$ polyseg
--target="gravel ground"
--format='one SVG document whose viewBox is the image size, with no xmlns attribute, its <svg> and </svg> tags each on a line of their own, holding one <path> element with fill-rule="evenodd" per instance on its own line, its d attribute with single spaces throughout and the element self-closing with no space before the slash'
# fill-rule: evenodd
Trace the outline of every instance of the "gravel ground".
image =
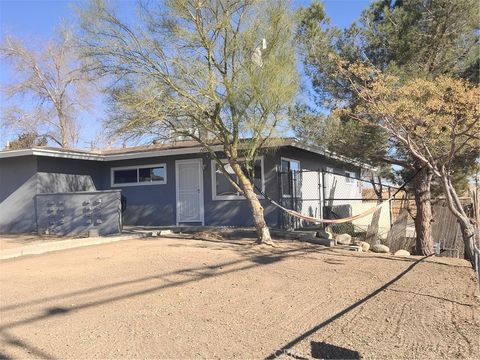
<svg viewBox="0 0 480 360">
<path fill-rule="evenodd" d="M 464 260 L 443 258 L 398 258 L 367 253 L 356 253 L 297 243 L 283 242 L 276 248 L 253 246 L 250 241 L 241 240 L 229 242 L 150 238 L 114 243 L 9 260 L 0 262 L 0 358 L 82 358 L 271 358 L 275 357 L 308 358 L 374 358 L 378 359 L 447 358 L 477 358 L 480 353 L 480 305 L 474 273 Z"/>
</svg>

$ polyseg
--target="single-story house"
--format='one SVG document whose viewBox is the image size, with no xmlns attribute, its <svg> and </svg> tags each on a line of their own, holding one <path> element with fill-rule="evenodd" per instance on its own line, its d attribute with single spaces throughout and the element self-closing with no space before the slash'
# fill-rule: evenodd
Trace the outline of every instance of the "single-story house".
<svg viewBox="0 0 480 360">
<path fill-rule="evenodd" d="M 65 215 L 61 213 L 62 220 L 53 219 L 54 205 L 58 214 L 67 205 L 72 203 L 67 194 L 94 194 L 98 192 L 113 193 L 116 199 L 121 195 L 127 201 L 122 218 L 124 225 L 152 226 L 200 225 L 211 226 L 252 226 L 249 206 L 244 198 L 237 193 L 202 146 L 192 141 L 179 141 L 172 143 L 98 151 L 82 151 L 45 147 L 17 150 L 0 151 L 0 233 L 22 233 L 39 231 L 40 201 L 45 194 L 64 194 L 57 204 L 47 199 L 44 206 L 51 207 L 45 210 L 53 220 L 62 222 Z M 281 139 L 271 146 L 264 147 L 258 157 L 255 166 L 255 182 L 270 197 L 275 200 L 289 196 L 287 187 L 281 188 L 278 174 L 283 171 L 327 169 L 338 174 L 359 177 L 362 165 L 356 162 L 294 139 Z M 269 203 L 267 199 L 261 198 L 268 225 L 275 228 L 281 225 L 281 211 Z M 83 205 L 88 207 L 82 210 L 90 215 L 96 210 L 90 202 L 99 203 L 102 199 L 92 200 L 81 201 Z M 351 191 L 344 198 L 354 196 L 361 197 L 361 190 L 352 181 Z M 211 145 L 215 151 L 222 152 L 222 145 Z M 318 186 L 313 190 L 320 198 Z"/>
</svg>

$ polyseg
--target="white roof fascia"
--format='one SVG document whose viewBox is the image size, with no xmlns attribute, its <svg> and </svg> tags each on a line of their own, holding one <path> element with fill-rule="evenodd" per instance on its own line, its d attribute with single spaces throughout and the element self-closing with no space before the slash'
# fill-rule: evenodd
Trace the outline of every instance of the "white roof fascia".
<svg viewBox="0 0 480 360">
<path fill-rule="evenodd" d="M 356 166 L 374 171 L 378 169 L 372 166 L 350 158 L 346 157 L 342 155 L 335 154 L 335 153 L 325 149 L 315 146 L 313 146 L 298 142 L 297 140 L 291 140 L 291 146 L 292 146 L 321 155 L 344 162 L 349 163 Z"/>
<path fill-rule="evenodd" d="M 66 158 L 88 160 L 98 160 L 102 161 L 104 157 L 102 155 L 92 154 L 84 154 L 72 152 L 61 151 L 57 151 L 49 149 L 37 149 L 30 149 L 14 150 L 10 151 L 0 152 L 0 158 L 7 158 L 25 156 L 43 156 L 59 158 Z"/>
<path fill-rule="evenodd" d="M 142 151 L 120 154 L 108 154 L 104 155 L 96 154 L 86 154 L 64 151 L 58 151 L 50 149 L 25 149 L 0 152 L 0 158 L 5 158 L 34 155 L 35 156 L 44 156 L 58 158 L 65 158 L 85 160 L 106 161 L 124 160 L 128 159 L 143 158 L 177 155 L 193 154 L 205 152 L 205 149 L 201 147 L 197 147 L 193 148 L 185 148 L 169 149 L 153 151 Z M 216 145 L 211 147 L 215 151 L 222 151 L 223 147 L 220 145 Z"/>
<path fill-rule="evenodd" d="M 39 156 L 45 156 L 57 158 L 66 158 L 86 160 L 92 160 L 103 161 L 105 156 L 94 154 L 83 154 L 71 152 L 57 151 L 49 149 L 32 149 L 33 151 L 32 155 Z"/>
<path fill-rule="evenodd" d="M 169 149 L 153 151 L 142 151 L 120 154 L 108 154 L 106 155 L 70 152 L 66 151 L 58 151 L 50 149 L 25 149 L 0 152 L 0 158 L 7 158 L 32 155 L 37 156 L 43 156 L 59 158 L 100 161 L 112 161 L 143 158 L 178 155 L 196 154 L 206 152 L 203 147 L 198 146 L 193 148 L 185 148 Z M 321 148 L 316 146 L 308 145 L 295 140 L 291 140 L 278 145 L 281 146 L 292 146 L 314 153 L 355 165 L 369 170 L 376 171 L 377 169 L 371 166 Z M 215 151 L 223 151 L 223 145 L 215 145 L 210 148 Z"/>
<path fill-rule="evenodd" d="M 207 151 L 202 147 L 196 147 L 194 148 L 190 148 L 168 149 L 155 151 L 139 152 L 135 152 L 123 154 L 116 154 L 104 155 L 106 161 L 126 160 L 129 159 L 142 158 L 157 157 L 162 156 L 181 155 L 203 153 Z M 222 151 L 224 147 L 220 145 L 216 145 L 211 147 L 212 150 L 217 151 Z"/>
<path fill-rule="evenodd" d="M 6 158 L 22 156 L 26 156 L 33 155 L 33 150 L 31 149 L 21 149 L 23 150 L 19 150 L 5 151 L 6 152 L 0 151 L 0 158 Z"/>
</svg>

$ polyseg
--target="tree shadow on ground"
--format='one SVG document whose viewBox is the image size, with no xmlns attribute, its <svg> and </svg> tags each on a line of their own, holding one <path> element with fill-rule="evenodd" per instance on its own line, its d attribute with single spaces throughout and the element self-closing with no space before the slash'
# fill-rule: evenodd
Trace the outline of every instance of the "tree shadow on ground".
<svg viewBox="0 0 480 360">
<path fill-rule="evenodd" d="M 262 254 L 257 252 L 245 251 L 239 251 L 245 256 L 241 259 L 209 265 L 181 269 L 160 274 L 156 274 L 149 276 L 128 280 L 121 281 L 60 294 L 18 303 L 17 304 L 1 306 L 0 309 L 1 312 L 8 311 L 22 307 L 36 305 L 49 301 L 62 300 L 70 297 L 84 295 L 127 285 L 132 285 L 145 282 L 152 280 L 165 279 L 169 276 L 180 275 L 195 275 L 203 277 L 215 276 L 219 274 L 212 274 L 212 271 L 222 270 L 225 267 L 232 266 L 243 263 L 254 263 L 254 266 L 246 266 L 248 268 L 260 265 L 268 264 L 282 260 L 287 257 L 295 257 L 302 256 L 313 250 L 309 247 L 297 247 L 292 249 L 277 249 L 273 247 L 271 251 Z M 192 243 L 178 246 L 192 247 Z M 244 268 L 238 268 L 239 271 Z"/>
<path fill-rule="evenodd" d="M 442 301 L 448 302 L 462 306 L 473 307 L 477 305 L 473 304 L 464 303 L 457 301 L 429 294 L 427 294 L 411 291 L 396 289 L 389 288 L 388 291 L 394 291 L 392 292 L 411 294 L 418 296 L 425 297 L 427 297 L 435 299 Z"/>
<path fill-rule="evenodd" d="M 46 308 L 38 315 L 5 323 L 0 326 L 0 334 L 5 344 L 23 349 L 38 358 L 53 359 L 54 357 L 20 339 L 13 336 L 8 331 L 16 327 L 46 320 L 55 317 L 61 317 L 66 316 L 70 313 L 151 293 L 207 279 L 247 270 L 260 266 L 266 266 L 283 260 L 288 257 L 295 257 L 303 254 L 311 249 L 298 248 L 279 251 L 274 253 L 251 256 L 237 260 L 206 266 L 183 269 L 161 274 L 130 280 L 113 283 L 76 291 L 33 300 L 14 305 L 2 307 L 0 311 L 5 311 L 55 300 L 63 300 L 75 296 L 94 293 L 126 285 L 143 283 L 152 280 L 164 280 L 164 284 L 147 287 L 141 290 L 133 291 L 92 301 L 65 307 L 57 306 Z M 177 281 L 172 281 L 167 277 L 175 275 L 185 276 L 185 278 Z M 244 263 L 245 265 L 237 267 Z"/>
<path fill-rule="evenodd" d="M 347 314 L 351 311 L 362 305 L 382 292 L 390 286 L 398 281 L 412 270 L 416 266 L 421 262 L 433 255 L 429 255 L 422 258 L 409 265 L 406 269 L 389 281 L 366 296 L 337 313 L 331 317 L 310 329 L 289 342 L 280 349 L 275 351 L 265 358 L 267 360 L 272 360 L 276 358 L 278 353 L 287 353 L 295 346 L 307 338 L 316 333 L 323 328 Z"/>
<path fill-rule="evenodd" d="M 11 360 L 12 358 L 1 352 L 0 353 L 0 359 L 5 360 Z"/>
<path fill-rule="evenodd" d="M 1 335 L 5 343 L 13 347 L 16 347 L 28 352 L 29 356 L 33 358 L 40 358 L 48 360 L 52 360 L 56 358 L 32 345 L 26 341 L 12 335 L 4 330 L 2 330 Z M 13 357 L 8 356 L 4 353 L 0 353 L 0 359 L 5 360 L 13 359 Z"/>
<path fill-rule="evenodd" d="M 326 343 L 322 342 L 318 342 L 312 341 L 311 344 L 311 356 L 315 359 L 360 359 L 360 353 L 356 351 Z"/>
<path fill-rule="evenodd" d="M 332 248 L 327 248 L 331 251 L 327 255 L 332 255 L 340 257 L 357 257 L 361 259 L 371 259 L 397 262 L 414 263 L 418 262 L 420 260 L 425 263 L 456 268 L 471 268 L 471 266 L 465 259 L 465 264 L 463 265 L 449 263 L 444 261 L 442 257 L 434 256 L 432 258 L 426 259 L 426 261 L 424 257 L 417 256 L 405 257 L 395 256 L 387 254 L 376 254 L 371 252 L 367 253 L 359 253 Z"/>
<path fill-rule="evenodd" d="M 256 244 L 254 238 L 242 238 L 238 240 L 232 241 L 214 239 L 198 238 L 189 238 L 188 240 L 169 244 L 167 246 L 176 248 L 185 247 L 189 248 L 194 247 L 202 249 L 215 250 L 226 250 L 235 252 L 245 257 L 253 257 L 259 254 L 268 254 L 269 257 L 272 254 L 281 254 L 287 251 L 293 251 L 301 249 L 304 253 L 299 255 L 303 258 L 310 253 L 315 253 L 329 251 L 330 248 L 308 243 L 289 240 L 275 240 L 275 246 Z M 180 238 L 174 238 L 178 240 Z"/>
</svg>

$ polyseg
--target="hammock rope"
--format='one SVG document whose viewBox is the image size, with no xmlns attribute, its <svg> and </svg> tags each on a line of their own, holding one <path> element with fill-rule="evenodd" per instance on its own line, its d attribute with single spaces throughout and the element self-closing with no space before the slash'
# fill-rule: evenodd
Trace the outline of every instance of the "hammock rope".
<svg viewBox="0 0 480 360">
<path fill-rule="evenodd" d="M 368 209 L 356 215 L 344 218 L 332 219 L 322 219 L 309 216 L 305 215 L 293 210 L 284 207 L 273 200 L 268 199 L 272 204 L 284 211 L 290 215 L 304 220 L 309 222 L 316 223 L 339 224 L 353 221 L 367 216 L 374 213 L 376 210 L 381 208 L 391 200 L 391 197 L 376 206 Z"/>
</svg>

